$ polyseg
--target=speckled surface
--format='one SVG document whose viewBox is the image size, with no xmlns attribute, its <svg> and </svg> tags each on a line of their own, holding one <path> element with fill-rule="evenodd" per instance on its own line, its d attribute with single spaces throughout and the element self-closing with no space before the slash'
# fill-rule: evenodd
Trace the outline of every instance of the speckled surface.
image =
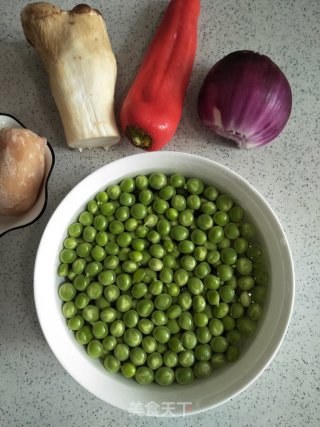
<svg viewBox="0 0 320 427">
<path fill-rule="evenodd" d="M 46 343 L 38 324 L 33 298 L 33 267 L 38 244 L 46 223 L 58 204 L 74 185 L 94 170 L 108 162 L 139 151 L 123 141 L 107 153 L 97 150 L 80 153 L 67 149 L 58 113 L 49 90 L 47 78 L 37 55 L 24 39 L 18 15 L 26 1 L 1 1 L 0 28 L 0 79 L 1 87 L 0 110 L 14 115 L 30 129 L 47 136 L 56 153 L 56 166 L 49 185 L 50 198 L 45 214 L 32 226 L 9 233 L 0 239 L 0 425 L 4 427 L 85 426 L 175 426 L 253 426 L 316 427 L 320 425 L 320 332 L 319 264 L 320 178 L 320 143 L 319 138 L 320 108 L 320 8 L 319 0 L 239 0 L 203 0 L 199 31 L 199 47 L 182 120 L 175 137 L 166 149 L 200 154 L 230 167 L 244 177 L 261 192 L 278 215 L 291 245 L 296 271 L 296 301 L 291 322 L 285 339 L 275 359 L 259 379 L 243 393 L 222 406 L 197 416 L 167 420 L 133 417 L 96 399 L 77 384 L 60 366 Z M 291 118 L 283 133 L 271 145 L 256 150 L 242 151 L 216 137 L 199 123 L 196 112 L 197 93 L 207 70 L 221 57 L 236 49 L 253 49 L 268 55 L 282 68 L 292 85 L 294 104 Z M 118 62 L 118 78 L 116 94 L 116 109 L 118 118 L 119 106 L 137 70 L 138 64 L 167 2 L 154 0 L 113 0 L 91 2 L 106 18 L 112 43 Z M 75 6 L 72 1 L 61 1 L 60 5 L 67 8 Z"/>
</svg>

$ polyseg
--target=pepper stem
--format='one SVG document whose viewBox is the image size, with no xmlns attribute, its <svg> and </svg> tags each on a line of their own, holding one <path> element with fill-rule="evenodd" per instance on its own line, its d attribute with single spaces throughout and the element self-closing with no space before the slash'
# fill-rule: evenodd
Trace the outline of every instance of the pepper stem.
<svg viewBox="0 0 320 427">
<path fill-rule="evenodd" d="M 142 129 L 138 127 L 134 126 L 130 126 L 126 128 L 126 136 L 129 138 L 133 145 L 139 148 L 145 149 L 149 149 L 152 145 L 152 139 L 150 135 L 148 134 Z"/>
</svg>

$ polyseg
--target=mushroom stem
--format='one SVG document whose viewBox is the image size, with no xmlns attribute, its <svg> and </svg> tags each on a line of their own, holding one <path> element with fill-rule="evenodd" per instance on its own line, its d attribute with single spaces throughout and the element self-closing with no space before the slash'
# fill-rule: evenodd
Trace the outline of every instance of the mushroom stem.
<svg viewBox="0 0 320 427">
<path fill-rule="evenodd" d="M 22 27 L 27 40 L 38 52 L 48 74 L 51 91 L 57 106 L 64 129 L 66 139 L 69 147 L 78 149 L 87 148 L 102 147 L 106 149 L 120 140 L 120 136 L 114 116 L 114 94 L 117 72 L 117 67 L 104 20 L 99 11 L 86 5 L 80 4 L 70 11 L 62 10 L 52 4 L 40 2 L 27 5 L 22 11 L 21 16 Z"/>
</svg>

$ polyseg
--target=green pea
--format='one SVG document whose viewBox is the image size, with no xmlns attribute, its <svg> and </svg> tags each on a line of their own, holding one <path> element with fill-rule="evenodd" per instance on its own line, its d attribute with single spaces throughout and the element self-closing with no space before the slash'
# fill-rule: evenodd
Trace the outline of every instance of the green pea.
<svg viewBox="0 0 320 427">
<path fill-rule="evenodd" d="M 146 352 L 140 347 L 135 347 L 130 350 L 130 359 L 133 364 L 137 366 L 141 366 L 142 365 L 146 362 L 147 356 Z"/>
<path fill-rule="evenodd" d="M 215 203 L 214 203 L 211 201 L 204 201 L 206 202 L 202 202 L 201 207 L 201 211 L 205 214 L 210 215 L 214 215 L 217 210 Z"/>
<path fill-rule="evenodd" d="M 209 320 L 209 319 L 206 313 L 204 313 L 205 308 L 206 310 L 206 305 L 201 312 L 195 312 L 193 316 L 195 326 L 200 327 L 206 326 L 208 324 Z"/>
<path fill-rule="evenodd" d="M 149 289 L 148 289 L 151 295 L 160 295 L 162 293 L 163 289 L 163 283 L 161 281 L 157 280 L 156 280 L 149 284 Z"/>
<path fill-rule="evenodd" d="M 239 331 L 241 334 L 242 335 L 246 336 L 250 335 L 254 333 L 256 329 L 256 323 L 251 318 L 247 317 L 241 317 L 243 318 L 238 318 L 236 322 L 236 326 Z"/>
<path fill-rule="evenodd" d="M 98 193 L 95 197 L 96 201 L 97 201 L 99 206 L 100 206 L 104 203 L 108 201 L 109 198 L 108 197 L 107 193 L 104 191 L 102 191 Z"/>
<path fill-rule="evenodd" d="M 171 306 L 172 302 L 172 298 L 169 294 L 165 293 L 163 293 L 159 295 L 154 299 L 154 306 L 159 310 L 165 311 L 166 310 Z"/>
<path fill-rule="evenodd" d="M 90 299 L 89 296 L 85 293 L 81 292 L 76 295 L 75 302 L 76 307 L 81 310 L 89 304 Z"/>
<path fill-rule="evenodd" d="M 105 356 L 104 362 L 104 366 L 106 370 L 113 373 L 117 372 L 119 370 L 121 365 L 119 360 L 116 359 L 113 355 L 109 354 Z"/>
<path fill-rule="evenodd" d="M 126 378 L 132 378 L 134 377 L 136 372 L 136 368 L 134 364 L 130 362 L 127 362 L 121 365 L 121 371 L 122 375 Z"/>
<path fill-rule="evenodd" d="M 251 274 L 253 270 L 253 266 L 252 261 L 245 257 L 242 257 L 238 259 L 236 263 L 236 268 L 239 274 L 241 274 L 247 276 Z"/>
<path fill-rule="evenodd" d="M 181 188 L 184 186 L 185 182 L 185 178 L 182 174 L 176 173 L 172 175 L 171 175 L 169 179 L 170 185 L 174 187 L 175 188 Z"/>
<path fill-rule="evenodd" d="M 178 323 L 182 330 L 192 330 L 194 324 L 192 314 L 187 311 L 185 311 L 181 313 L 181 314 L 178 318 Z"/>
<path fill-rule="evenodd" d="M 157 342 L 152 336 L 148 335 L 143 338 L 141 343 L 143 350 L 147 353 L 153 353 L 156 351 L 157 347 Z"/>
<path fill-rule="evenodd" d="M 154 201 L 152 206 L 155 212 L 156 212 L 159 214 L 165 214 L 166 210 L 170 207 L 169 206 L 168 202 L 162 199 L 158 199 Z"/>
<path fill-rule="evenodd" d="M 217 243 L 221 241 L 223 239 L 224 235 L 224 231 L 222 227 L 218 225 L 213 227 L 208 231 L 208 240 L 213 243 Z"/>
<path fill-rule="evenodd" d="M 64 301 L 70 301 L 74 298 L 76 294 L 76 290 L 74 286 L 70 283 L 63 283 L 63 284 L 59 286 L 59 294 L 60 298 Z"/>
<path fill-rule="evenodd" d="M 231 221 L 233 221 L 235 223 L 240 223 L 243 219 L 244 215 L 244 211 L 242 207 L 235 205 L 230 209 L 229 214 Z"/>
<path fill-rule="evenodd" d="M 200 230 L 205 230 L 203 231 L 209 230 L 213 225 L 213 220 L 211 216 L 207 214 L 202 214 L 198 216 L 197 221 L 197 226 L 198 226 Z"/>
<path fill-rule="evenodd" d="M 94 358 L 98 358 L 102 355 L 103 349 L 102 345 L 100 342 L 100 341 L 93 339 L 95 340 L 90 341 L 87 348 L 87 352 L 90 357 Z"/>
<path fill-rule="evenodd" d="M 175 209 L 171 207 L 170 207 L 166 210 L 165 214 L 168 219 L 168 220 L 173 221 L 177 220 L 179 215 L 179 212 Z"/>
<path fill-rule="evenodd" d="M 240 354 L 239 349 L 234 346 L 229 346 L 226 352 L 226 360 L 229 362 L 233 362 L 237 360 Z"/>
<path fill-rule="evenodd" d="M 200 378 L 200 379 L 203 378 L 209 377 L 212 372 L 212 367 L 209 361 L 199 361 L 194 365 L 193 369 L 195 377 Z"/>
<path fill-rule="evenodd" d="M 118 319 L 112 322 L 110 326 L 110 334 L 118 338 L 119 337 L 123 335 L 125 330 L 125 326 L 122 320 Z"/>
<path fill-rule="evenodd" d="M 76 335 L 76 339 L 78 343 L 83 345 L 87 344 L 93 339 L 92 330 L 88 325 L 84 325 L 79 329 L 77 330 Z"/>
<path fill-rule="evenodd" d="M 237 345 L 240 343 L 241 339 L 242 338 L 240 332 L 236 329 L 234 329 L 227 332 L 226 337 L 229 343 L 233 345 Z"/>
<path fill-rule="evenodd" d="M 212 352 L 211 348 L 209 344 L 198 344 L 195 348 L 195 356 L 198 361 L 206 361 L 210 360 L 211 356 L 212 356 Z"/>
<path fill-rule="evenodd" d="M 242 306 L 246 308 L 250 306 L 252 302 L 252 298 L 250 294 L 246 291 L 242 291 L 239 297 L 239 301 Z"/>
<path fill-rule="evenodd" d="M 81 236 L 83 230 L 83 226 L 81 223 L 77 222 L 76 223 L 72 223 L 68 228 L 68 233 L 70 237 L 76 238 Z"/>
<path fill-rule="evenodd" d="M 242 237 L 238 237 L 234 242 L 234 248 L 239 255 L 245 254 L 247 250 L 248 246 L 248 241 Z"/>
<path fill-rule="evenodd" d="M 116 318 L 116 316 L 117 314 L 115 309 L 111 307 L 107 307 L 100 312 L 100 318 L 103 322 L 108 323 L 109 323 L 113 322 Z"/>
<path fill-rule="evenodd" d="M 229 222 L 225 227 L 224 232 L 225 236 L 229 239 L 234 240 L 240 237 L 240 232 L 239 228 L 236 224 Z"/>
<path fill-rule="evenodd" d="M 199 245 L 204 245 L 207 239 L 207 235 L 206 234 L 203 230 L 197 229 L 196 229 L 192 231 L 191 235 L 191 239 L 194 244 Z"/>
<path fill-rule="evenodd" d="M 238 288 L 244 291 L 246 291 L 250 290 L 254 287 L 255 283 L 253 277 L 249 276 L 243 276 L 238 279 L 237 284 Z"/>
<path fill-rule="evenodd" d="M 116 207 L 114 203 L 112 202 L 108 202 L 108 201 L 104 203 L 100 206 L 100 211 L 102 215 L 106 216 L 110 216 L 114 214 L 116 209 Z"/>
<path fill-rule="evenodd" d="M 67 264 L 71 264 L 76 260 L 77 256 L 76 252 L 74 250 L 70 249 L 62 249 L 59 257 L 61 263 Z"/>
<path fill-rule="evenodd" d="M 219 289 L 220 285 L 220 280 L 217 276 L 210 274 L 208 274 L 204 279 L 204 285 L 206 289 Z"/>
<path fill-rule="evenodd" d="M 178 296 L 178 302 L 181 307 L 183 311 L 189 310 L 189 309 L 192 305 L 192 297 L 190 293 L 185 291 Z"/>
<path fill-rule="evenodd" d="M 128 218 L 125 222 L 124 226 L 125 228 L 128 232 L 132 232 L 136 230 L 138 226 L 138 220 L 134 218 Z"/>
<path fill-rule="evenodd" d="M 210 344 L 211 348 L 214 353 L 225 353 L 225 352 L 227 349 L 229 344 L 227 339 L 225 337 L 221 336 L 216 336 L 211 339 Z"/>
<path fill-rule="evenodd" d="M 183 286 L 187 284 L 189 279 L 189 276 L 187 271 L 182 268 L 178 268 L 174 273 L 174 282 L 180 286 Z"/>
<path fill-rule="evenodd" d="M 115 184 L 111 185 L 110 185 L 107 190 L 107 194 L 110 200 L 115 200 L 119 199 L 121 193 L 121 189 L 119 185 Z"/>
<path fill-rule="evenodd" d="M 150 369 L 155 370 L 161 367 L 163 363 L 163 359 L 161 354 L 159 352 L 155 352 L 147 355 L 147 364 Z"/>
<path fill-rule="evenodd" d="M 160 325 L 166 325 L 168 318 L 165 312 L 160 310 L 156 310 L 152 312 L 151 319 L 155 325 L 159 326 Z"/>
<path fill-rule="evenodd" d="M 64 263 L 63 263 L 59 265 L 58 271 L 58 275 L 61 277 L 66 277 L 68 275 L 68 271 L 69 269 L 68 264 Z M 78 260 L 74 261 L 75 262 Z M 83 268 L 84 270 L 84 267 Z"/>
<path fill-rule="evenodd" d="M 214 307 L 213 312 L 214 316 L 219 319 L 221 319 L 227 315 L 229 311 L 229 306 L 227 303 L 221 302 L 220 301 L 219 305 Z"/>
<path fill-rule="evenodd" d="M 249 318 L 255 321 L 259 321 L 262 316 L 262 307 L 260 304 L 256 303 L 254 303 L 249 306 L 247 310 L 247 314 Z"/>
<path fill-rule="evenodd" d="M 141 299 L 143 300 L 139 300 L 137 304 L 136 309 L 140 317 L 149 317 L 152 312 L 154 308 L 154 303 L 151 301 L 153 300 L 145 299 Z"/>
<path fill-rule="evenodd" d="M 171 333 L 172 334 L 176 334 L 180 332 L 180 327 L 176 318 L 168 318 L 166 326 L 168 327 Z"/>
<path fill-rule="evenodd" d="M 156 227 L 158 232 L 161 237 L 167 236 L 169 235 L 171 230 L 171 226 L 169 222 L 165 219 L 160 219 L 158 222 Z"/>
<path fill-rule="evenodd" d="M 181 341 L 177 336 L 172 336 L 174 337 L 171 337 L 168 343 L 168 346 L 170 350 L 176 353 L 180 353 L 179 352 L 184 350 L 184 348 Z"/>
<path fill-rule="evenodd" d="M 171 255 L 166 255 L 163 259 L 163 260 L 164 267 L 171 268 L 177 267 L 176 266 L 177 264 L 174 257 Z"/>
<path fill-rule="evenodd" d="M 92 329 L 93 336 L 98 339 L 101 339 L 105 338 L 108 334 L 108 325 L 104 322 L 102 321 L 98 321 L 93 324 Z"/>
<path fill-rule="evenodd" d="M 192 293 L 194 295 L 198 295 L 202 293 L 204 289 L 204 285 L 201 279 L 200 279 L 196 277 L 190 277 L 188 281 L 188 288 L 191 294 Z"/>
<path fill-rule="evenodd" d="M 172 208 L 173 208 L 179 212 L 185 211 L 187 204 L 186 200 L 184 196 L 178 194 L 171 199 L 171 204 Z"/>
<path fill-rule="evenodd" d="M 203 311 L 206 305 L 206 301 L 204 297 L 201 295 L 197 295 L 193 297 L 193 309 L 195 313 L 198 313 Z"/>
<path fill-rule="evenodd" d="M 229 314 L 222 319 L 222 322 L 224 326 L 224 330 L 227 331 L 233 330 L 235 327 L 235 322 L 234 318 L 232 318 Z"/>
<path fill-rule="evenodd" d="M 168 185 L 164 187 L 159 191 L 159 194 L 160 198 L 166 200 L 166 201 L 170 199 L 176 195 L 176 191 L 174 187 L 172 185 Z"/>
<path fill-rule="evenodd" d="M 122 222 L 117 219 L 112 221 L 109 224 L 109 229 L 112 234 L 119 235 L 124 232 L 124 226 Z"/>
<path fill-rule="evenodd" d="M 209 323 L 209 329 L 210 333 L 214 336 L 221 336 L 224 331 L 224 326 L 222 322 L 222 321 L 216 318 L 212 318 Z"/>
<path fill-rule="evenodd" d="M 65 302 L 62 307 L 62 311 L 63 315 L 67 318 L 71 318 L 76 315 L 77 311 L 77 308 L 74 302 L 70 300 L 70 301 Z"/>
<path fill-rule="evenodd" d="M 131 260 L 125 260 L 122 264 L 122 270 L 126 273 L 134 273 L 138 268 L 139 267 L 137 263 Z"/>
<path fill-rule="evenodd" d="M 213 368 L 220 368 L 224 366 L 225 366 L 226 362 L 226 357 L 224 353 L 215 353 L 217 354 L 213 354 L 211 358 L 211 364 Z"/>
<path fill-rule="evenodd" d="M 111 335 L 107 335 L 102 341 L 102 345 L 104 350 L 109 351 L 113 350 L 115 347 L 117 343 L 117 339 L 113 336 Z"/>
<path fill-rule="evenodd" d="M 135 178 L 135 185 L 138 190 L 143 190 L 147 188 L 148 188 L 149 182 L 148 178 L 147 177 L 143 175 L 140 175 Z"/>
<path fill-rule="evenodd" d="M 211 269 L 210 265 L 206 262 L 199 262 L 194 271 L 195 276 L 201 279 L 204 279 L 206 276 L 210 274 L 211 270 Z"/>
<path fill-rule="evenodd" d="M 164 386 L 168 386 L 172 384 L 174 380 L 175 376 L 174 371 L 169 367 L 161 367 L 155 371 L 155 380 L 159 385 Z"/>
<path fill-rule="evenodd" d="M 152 244 L 156 244 L 160 242 L 161 238 L 160 234 L 156 231 L 154 230 L 152 230 L 148 232 L 147 238 Z"/>
<path fill-rule="evenodd" d="M 233 268 L 229 265 L 223 264 L 219 266 L 218 265 L 217 270 L 218 276 L 222 282 L 230 280 L 233 276 L 234 272 L 233 273 Z"/>
<path fill-rule="evenodd" d="M 136 369 L 135 377 L 136 381 L 140 384 L 143 385 L 148 385 L 152 383 L 154 379 L 154 375 L 153 370 L 152 370 L 149 368 L 144 366 L 140 366 Z"/>
<path fill-rule="evenodd" d="M 163 356 L 163 359 L 164 365 L 170 368 L 171 368 L 175 367 L 178 363 L 178 354 L 171 350 L 166 350 Z"/>
<path fill-rule="evenodd" d="M 248 258 L 254 262 L 258 262 L 262 260 L 263 258 L 263 251 L 261 247 L 259 245 L 255 244 L 250 244 L 247 250 L 247 254 Z"/>
<path fill-rule="evenodd" d="M 229 285 L 225 285 L 219 288 L 219 293 L 221 300 L 225 302 L 226 303 L 230 303 L 234 301 L 235 297 L 235 292 L 233 288 Z"/>
<path fill-rule="evenodd" d="M 178 383 L 182 385 L 191 384 L 194 380 L 194 375 L 193 370 L 189 367 L 178 367 L 175 371 L 175 378 Z"/>
<path fill-rule="evenodd" d="M 103 270 L 103 271 L 99 273 L 98 278 L 99 282 L 104 286 L 108 286 L 114 283 L 116 278 L 116 276 L 113 270 Z"/>
<path fill-rule="evenodd" d="M 191 350 L 184 350 L 178 354 L 178 359 L 180 366 L 185 367 L 191 367 L 195 362 L 195 355 L 193 351 Z"/>
<path fill-rule="evenodd" d="M 149 184 L 153 189 L 158 190 L 165 187 L 167 184 L 167 178 L 164 174 L 159 172 L 154 172 L 156 173 L 152 173 L 149 177 Z"/>
<path fill-rule="evenodd" d="M 106 242 L 105 248 L 106 254 L 111 255 L 118 255 L 119 253 L 119 246 L 114 242 L 108 242 L 107 244 Z M 107 262 L 109 261 L 104 261 Z"/>
<path fill-rule="evenodd" d="M 83 316 L 77 315 L 73 317 L 68 319 L 67 325 L 70 330 L 74 331 L 78 331 L 83 328 L 84 322 Z M 80 339 L 85 340 L 83 333 L 80 337 L 77 338 L 77 335 L 76 337 L 77 341 L 81 344 L 86 344 L 87 342 L 79 342 L 82 340 Z M 87 335 L 88 343 L 92 337 L 89 335 Z"/>
<path fill-rule="evenodd" d="M 69 237 L 65 239 L 63 243 L 64 248 L 73 250 L 77 247 L 78 243 L 78 241 L 77 239 L 72 237 Z"/>
<path fill-rule="evenodd" d="M 222 211 L 228 212 L 232 208 L 234 203 L 232 198 L 229 196 L 225 194 L 220 194 L 217 199 L 216 202 L 217 208 Z"/>
<path fill-rule="evenodd" d="M 217 226 L 219 226 L 223 227 L 227 225 L 229 221 L 229 216 L 227 213 L 227 212 L 222 211 L 218 211 L 214 214 L 213 218 L 214 222 Z"/>
<path fill-rule="evenodd" d="M 191 194 L 186 198 L 187 206 L 191 209 L 196 210 L 200 209 L 201 205 L 201 200 L 199 196 L 195 194 Z"/>
<path fill-rule="evenodd" d="M 219 194 L 217 190 L 214 186 L 207 186 L 204 190 L 203 195 L 210 201 L 215 201 L 217 198 Z"/>
<path fill-rule="evenodd" d="M 103 291 L 103 289 L 102 285 L 98 282 L 91 282 L 88 286 L 86 290 L 86 292 L 89 298 L 94 300 L 98 298 L 102 295 Z"/>
<path fill-rule="evenodd" d="M 240 233 L 242 237 L 246 239 L 251 240 L 255 237 L 256 232 L 254 227 L 252 223 L 248 222 L 242 222 L 240 226 Z"/>
<path fill-rule="evenodd" d="M 220 302 L 220 296 L 219 292 L 215 289 L 209 289 L 211 290 L 207 291 L 207 299 L 209 304 L 214 306 L 218 306 Z"/>
<path fill-rule="evenodd" d="M 180 242 L 181 241 L 186 240 L 189 234 L 189 232 L 187 228 L 181 225 L 177 225 L 173 227 L 172 226 L 171 232 L 170 234 L 173 239 Z"/>
<path fill-rule="evenodd" d="M 244 308 L 241 304 L 237 303 L 235 303 L 231 305 L 230 310 L 230 314 L 234 319 L 238 319 L 242 317 L 244 313 Z"/>
<path fill-rule="evenodd" d="M 206 247 L 204 246 L 197 246 L 194 250 L 194 256 L 196 260 L 201 262 L 206 260 L 208 252 Z"/>
<path fill-rule="evenodd" d="M 90 322 L 90 323 L 98 321 L 100 316 L 100 310 L 96 306 L 92 304 L 88 304 L 87 306 L 83 308 L 82 313 L 83 318 L 88 322 Z"/>
<path fill-rule="evenodd" d="M 269 280 L 269 276 L 267 272 L 262 270 L 255 270 L 254 273 L 254 277 L 256 284 L 261 285 L 265 285 L 267 284 Z"/>
<path fill-rule="evenodd" d="M 132 299 L 130 295 L 122 294 L 124 295 L 120 295 L 116 301 L 116 309 L 123 313 L 128 311 L 131 309 L 132 305 Z"/>
</svg>

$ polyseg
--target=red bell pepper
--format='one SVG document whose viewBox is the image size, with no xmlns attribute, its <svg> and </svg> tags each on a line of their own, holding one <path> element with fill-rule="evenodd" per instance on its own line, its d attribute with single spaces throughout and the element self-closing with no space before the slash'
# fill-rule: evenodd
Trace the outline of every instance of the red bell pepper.
<svg viewBox="0 0 320 427">
<path fill-rule="evenodd" d="M 120 120 L 123 131 L 135 146 L 151 151 L 158 150 L 170 141 L 175 133 L 181 118 L 185 94 L 190 78 L 196 53 L 197 41 L 197 24 L 200 11 L 200 0 L 171 0 L 166 10 L 159 27 L 149 47 L 136 77 L 122 105 L 120 112 Z"/>
</svg>

